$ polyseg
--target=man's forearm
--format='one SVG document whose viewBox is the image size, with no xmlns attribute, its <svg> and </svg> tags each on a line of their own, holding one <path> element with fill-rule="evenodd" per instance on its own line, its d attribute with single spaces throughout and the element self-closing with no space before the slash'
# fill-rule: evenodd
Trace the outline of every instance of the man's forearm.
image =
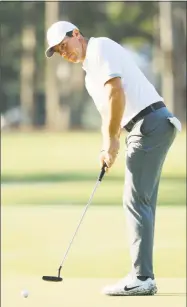
<svg viewBox="0 0 187 307">
<path fill-rule="evenodd" d="M 105 162 L 108 168 L 110 168 L 114 162 L 116 158 L 119 151 L 120 145 L 120 141 L 121 121 L 123 116 L 125 105 L 125 95 L 122 86 L 121 81 L 122 80 L 118 77 L 108 81 L 105 85 L 106 95 L 107 95 L 108 111 L 103 118 L 102 126 L 103 142 L 103 152 L 100 157 L 102 166 Z"/>
<path fill-rule="evenodd" d="M 120 136 L 121 126 L 121 121 L 123 116 L 125 105 L 125 96 L 123 90 L 120 88 L 110 88 L 108 92 L 107 90 L 108 98 L 108 106 L 109 110 L 108 115 L 107 117 L 102 118 L 102 129 L 101 129 L 103 137 L 103 140 L 109 139 L 114 137 L 118 137 Z"/>
<path fill-rule="evenodd" d="M 109 109 L 108 128 L 108 134 L 109 138 L 116 137 L 120 136 L 119 135 L 120 130 L 121 126 L 121 121 L 123 116 L 125 105 L 125 96 L 123 90 L 120 88 L 117 89 L 113 88 L 112 88 L 110 92 L 109 101 Z"/>
</svg>

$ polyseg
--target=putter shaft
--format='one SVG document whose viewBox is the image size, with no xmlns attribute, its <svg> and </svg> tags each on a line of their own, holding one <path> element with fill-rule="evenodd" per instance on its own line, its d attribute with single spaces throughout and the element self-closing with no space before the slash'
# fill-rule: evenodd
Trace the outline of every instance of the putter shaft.
<svg viewBox="0 0 187 307">
<path fill-rule="evenodd" d="M 99 180 L 97 181 L 95 186 L 93 190 L 89 200 L 83 212 L 79 222 L 74 233 L 72 238 L 67 249 L 65 253 L 62 261 L 59 268 L 59 275 L 60 277 L 60 272 L 65 260 L 70 249 L 76 235 L 80 226 L 85 215 L 90 204 L 92 200 L 96 190 L 99 184 L 101 183 L 102 177 L 101 180 Z"/>
<path fill-rule="evenodd" d="M 62 279 L 60 276 L 61 270 L 65 260 L 73 242 L 76 235 L 84 217 L 89 206 L 92 200 L 96 190 L 98 186 L 101 182 L 105 173 L 107 166 L 105 162 L 101 170 L 98 178 L 94 188 L 87 204 L 83 212 L 79 222 L 74 233 L 72 238 L 67 249 L 65 253 L 62 261 L 59 267 L 58 272 L 58 277 L 54 276 L 43 276 L 43 280 L 57 282 L 62 281 Z"/>
</svg>

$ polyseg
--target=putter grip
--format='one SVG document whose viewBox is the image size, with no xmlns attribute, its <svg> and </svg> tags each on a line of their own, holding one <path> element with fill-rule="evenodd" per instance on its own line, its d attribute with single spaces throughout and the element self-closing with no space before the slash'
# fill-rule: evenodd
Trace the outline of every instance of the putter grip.
<svg viewBox="0 0 187 307">
<path fill-rule="evenodd" d="M 101 182 L 103 177 L 105 173 L 105 169 L 107 166 L 105 162 L 101 170 L 98 180 L 99 181 Z"/>
</svg>

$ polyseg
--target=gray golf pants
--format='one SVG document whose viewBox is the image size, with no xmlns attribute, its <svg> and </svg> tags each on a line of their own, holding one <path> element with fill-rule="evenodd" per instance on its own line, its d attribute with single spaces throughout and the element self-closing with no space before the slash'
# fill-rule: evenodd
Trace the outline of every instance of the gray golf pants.
<svg viewBox="0 0 187 307">
<path fill-rule="evenodd" d="M 153 264 L 153 245 L 154 237 L 155 215 L 158 189 L 162 167 L 168 151 L 176 135 L 176 129 L 166 117 L 173 117 L 166 107 L 164 107 L 149 114 L 135 124 L 132 130 L 128 135 L 126 139 L 127 150 L 126 161 L 125 180 L 123 202 L 125 210 L 130 243 L 130 250 L 132 262 L 132 273 L 138 276 L 148 276 L 154 279 Z"/>
</svg>

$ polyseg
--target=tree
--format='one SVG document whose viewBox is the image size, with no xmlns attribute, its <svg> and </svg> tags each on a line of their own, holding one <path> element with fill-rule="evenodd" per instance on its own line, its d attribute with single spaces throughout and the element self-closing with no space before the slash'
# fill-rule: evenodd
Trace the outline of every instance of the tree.
<svg viewBox="0 0 187 307">
<path fill-rule="evenodd" d="M 159 5 L 160 26 L 159 30 L 160 36 L 160 57 L 162 60 L 161 70 L 162 82 L 162 92 L 167 105 L 169 106 L 170 110 L 182 120 L 184 121 L 186 112 L 184 112 L 186 105 L 186 43 L 185 28 L 184 21 L 186 12 L 185 8 L 187 3 L 178 2 L 180 3 L 172 2 L 160 2 Z"/>
<path fill-rule="evenodd" d="M 35 2 L 22 2 L 22 10 L 23 14 L 22 21 L 23 22 L 22 27 L 22 32 L 21 37 L 22 47 L 20 69 L 20 103 L 23 116 L 22 125 L 34 125 L 35 105 L 35 82 L 36 64 L 35 59 L 36 37 L 36 32 L 34 19 L 35 7 Z"/>
<path fill-rule="evenodd" d="M 1 78 L 1 112 L 5 112 L 8 108 L 13 107 L 19 105 L 19 80 L 20 64 L 21 42 L 21 29 L 22 25 L 21 16 L 21 3 L 19 2 L 16 3 L 16 10 L 15 7 L 15 3 L 9 2 L 2 2 L 0 5 L 0 18 L 1 22 L 0 31 L 1 48 L 0 52 Z"/>
</svg>

